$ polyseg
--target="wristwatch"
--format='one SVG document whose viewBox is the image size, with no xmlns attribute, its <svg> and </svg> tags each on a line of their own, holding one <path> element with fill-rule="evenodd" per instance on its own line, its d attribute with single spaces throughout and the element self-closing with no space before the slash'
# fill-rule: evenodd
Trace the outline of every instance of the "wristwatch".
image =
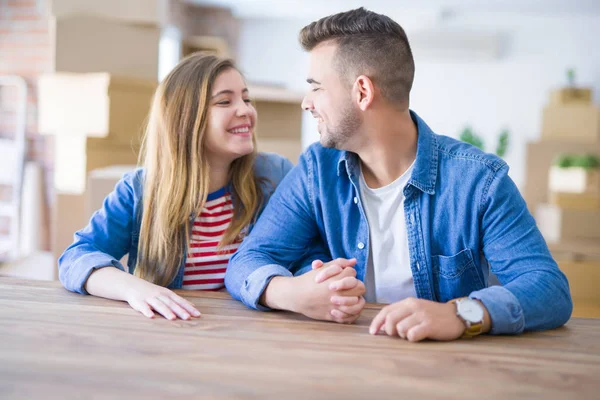
<svg viewBox="0 0 600 400">
<path fill-rule="evenodd" d="M 448 302 L 456 304 L 456 315 L 462 320 L 465 325 L 465 330 L 462 336 L 464 338 L 470 338 L 481 334 L 482 333 L 484 318 L 484 310 L 481 304 L 476 300 L 465 297 L 451 300 Z"/>
</svg>

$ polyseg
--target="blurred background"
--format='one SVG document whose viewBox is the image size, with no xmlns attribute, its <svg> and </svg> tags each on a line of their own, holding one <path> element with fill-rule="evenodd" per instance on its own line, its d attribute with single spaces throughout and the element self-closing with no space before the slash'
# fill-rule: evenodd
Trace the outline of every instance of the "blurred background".
<svg viewBox="0 0 600 400">
<path fill-rule="evenodd" d="M 122 174 L 135 166 L 141 131 L 155 86 L 182 57 L 198 50 L 234 58 L 247 78 L 259 115 L 259 150 L 279 152 L 295 162 L 304 148 L 319 138 L 314 120 L 299 107 L 304 92 L 308 57 L 298 44 L 297 35 L 302 26 L 324 16 L 362 6 L 392 17 L 405 28 L 415 56 L 416 73 L 410 105 L 436 132 L 464 140 L 503 157 L 561 268 L 570 279 L 578 316 L 600 316 L 600 145 L 600 53 L 597 49 L 600 32 L 600 0 L 399 0 L 395 1 L 311 0 L 0 0 L 0 274 L 56 280 L 56 259 L 72 241 L 73 232 L 83 227 Z"/>
</svg>

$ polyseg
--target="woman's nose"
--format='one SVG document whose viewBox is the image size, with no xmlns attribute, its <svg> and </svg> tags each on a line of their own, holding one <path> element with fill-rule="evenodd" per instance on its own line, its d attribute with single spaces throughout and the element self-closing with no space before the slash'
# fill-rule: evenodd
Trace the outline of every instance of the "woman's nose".
<svg viewBox="0 0 600 400">
<path fill-rule="evenodd" d="M 236 115 L 239 116 L 246 116 L 249 114 L 250 104 L 245 102 L 246 101 L 241 101 L 238 105 L 236 111 Z"/>
</svg>

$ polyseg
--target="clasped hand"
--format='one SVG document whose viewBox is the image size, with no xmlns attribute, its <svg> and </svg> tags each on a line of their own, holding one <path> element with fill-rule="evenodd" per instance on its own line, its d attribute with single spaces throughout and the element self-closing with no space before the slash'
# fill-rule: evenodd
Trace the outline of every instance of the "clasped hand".
<svg viewBox="0 0 600 400">
<path fill-rule="evenodd" d="M 456 305 L 447 303 L 440 303 L 422 299 L 408 298 L 401 301 L 385 306 L 376 316 L 370 324 L 369 331 L 373 335 L 382 332 L 390 336 L 396 336 L 414 342 L 426 339 L 441 340 L 453 340 L 459 338 L 465 330 L 464 324 L 456 314 Z M 365 303 L 363 296 L 365 292 L 364 284 L 357 279 L 354 267 L 356 263 L 355 259 L 347 259 L 339 258 L 328 263 L 316 260 L 312 263 L 313 271 L 309 273 L 313 276 L 316 283 L 321 283 L 330 280 L 328 288 L 332 293 L 330 300 L 330 312 L 333 318 L 321 318 L 340 322 L 351 323 L 358 319 L 364 307 Z M 359 296 L 356 292 L 358 288 L 362 289 Z"/>
</svg>

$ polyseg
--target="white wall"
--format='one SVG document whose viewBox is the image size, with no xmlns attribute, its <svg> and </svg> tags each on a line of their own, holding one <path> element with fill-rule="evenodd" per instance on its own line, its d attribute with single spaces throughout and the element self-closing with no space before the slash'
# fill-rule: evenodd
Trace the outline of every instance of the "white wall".
<svg viewBox="0 0 600 400">
<path fill-rule="evenodd" d="M 540 136 L 541 113 L 550 89 L 564 84 L 566 68 L 575 67 L 578 84 L 594 87 L 596 103 L 600 98 L 600 56 L 597 41 L 600 36 L 600 15 L 584 16 L 571 14 L 546 16 L 507 14 L 475 14 L 461 13 L 443 21 L 445 27 L 497 33 L 506 38 L 503 54 L 499 58 L 480 61 L 447 58 L 434 59 L 424 56 L 424 52 L 415 47 L 416 71 L 415 83 L 412 92 L 411 108 L 424 118 L 434 131 L 456 137 L 462 128 L 468 124 L 485 137 L 488 151 L 493 151 L 497 135 L 504 126 L 511 131 L 512 146 L 505 158 L 511 166 L 511 175 L 520 187 L 524 182 L 525 143 L 536 139 Z M 280 83 L 297 90 L 306 90 L 307 55 L 301 50 L 297 40 L 298 31 L 311 20 L 246 19 L 242 24 L 240 46 L 239 63 L 250 81 Z M 307 113 L 303 133 L 304 146 L 318 139 L 315 123 Z M 414 20 L 410 27 L 405 25 L 409 38 L 422 29 Z M 432 21 L 424 21 L 423 25 L 430 25 Z"/>
</svg>

